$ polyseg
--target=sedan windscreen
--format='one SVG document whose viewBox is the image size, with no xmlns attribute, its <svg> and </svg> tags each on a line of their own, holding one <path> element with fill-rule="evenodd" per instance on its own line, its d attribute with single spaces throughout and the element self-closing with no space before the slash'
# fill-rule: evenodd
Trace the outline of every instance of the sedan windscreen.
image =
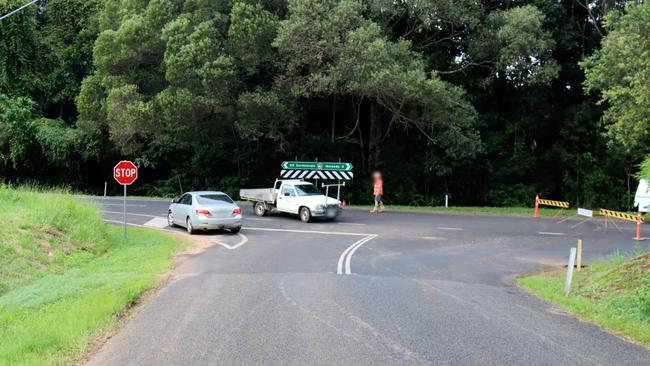
<svg viewBox="0 0 650 366">
<path fill-rule="evenodd" d="M 321 195 L 322 193 L 314 186 L 310 184 L 303 184 L 301 185 L 296 185 L 294 186 L 299 196 L 304 196 Z"/>
<path fill-rule="evenodd" d="M 207 205 L 225 203 L 233 203 L 233 200 L 231 198 L 224 194 L 207 194 L 203 195 L 199 195 L 197 200 L 199 205 Z"/>
</svg>

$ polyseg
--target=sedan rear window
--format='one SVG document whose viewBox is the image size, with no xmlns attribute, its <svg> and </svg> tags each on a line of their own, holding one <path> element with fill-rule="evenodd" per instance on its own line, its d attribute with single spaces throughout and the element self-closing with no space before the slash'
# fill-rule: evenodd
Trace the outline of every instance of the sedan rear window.
<svg viewBox="0 0 650 366">
<path fill-rule="evenodd" d="M 199 204 L 204 205 L 216 204 L 223 203 L 233 203 L 233 200 L 231 198 L 224 194 L 206 194 L 204 195 L 199 195 L 197 200 Z"/>
</svg>

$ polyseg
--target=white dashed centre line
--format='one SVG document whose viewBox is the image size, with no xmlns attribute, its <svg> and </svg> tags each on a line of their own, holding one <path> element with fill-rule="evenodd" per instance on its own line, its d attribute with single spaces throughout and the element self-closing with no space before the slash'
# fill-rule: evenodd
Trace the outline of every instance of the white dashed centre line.
<svg viewBox="0 0 650 366">
<path fill-rule="evenodd" d="M 551 235 L 560 236 L 565 235 L 564 233 L 552 232 L 538 232 L 539 235 Z"/>
<path fill-rule="evenodd" d="M 463 228 L 447 227 L 436 227 L 436 229 L 440 230 L 457 231 L 462 231 L 465 229 Z"/>
</svg>

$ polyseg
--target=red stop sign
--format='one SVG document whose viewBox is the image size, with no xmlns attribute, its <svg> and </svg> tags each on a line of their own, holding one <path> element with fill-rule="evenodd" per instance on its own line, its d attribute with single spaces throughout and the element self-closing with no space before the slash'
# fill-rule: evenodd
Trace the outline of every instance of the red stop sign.
<svg viewBox="0 0 650 366">
<path fill-rule="evenodd" d="M 129 161 L 120 161 L 113 169 L 114 178 L 119 184 L 124 185 L 130 185 L 137 179 L 138 173 L 138 168 L 133 162 Z"/>
</svg>

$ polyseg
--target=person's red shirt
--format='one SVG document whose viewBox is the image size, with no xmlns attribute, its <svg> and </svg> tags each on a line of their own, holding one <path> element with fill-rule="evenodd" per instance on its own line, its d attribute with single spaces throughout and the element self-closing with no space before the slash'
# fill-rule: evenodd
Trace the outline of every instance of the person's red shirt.
<svg viewBox="0 0 650 366">
<path fill-rule="evenodd" d="M 373 190 L 373 195 L 377 196 L 378 195 L 383 195 L 383 181 L 381 178 L 374 181 Z"/>
</svg>

